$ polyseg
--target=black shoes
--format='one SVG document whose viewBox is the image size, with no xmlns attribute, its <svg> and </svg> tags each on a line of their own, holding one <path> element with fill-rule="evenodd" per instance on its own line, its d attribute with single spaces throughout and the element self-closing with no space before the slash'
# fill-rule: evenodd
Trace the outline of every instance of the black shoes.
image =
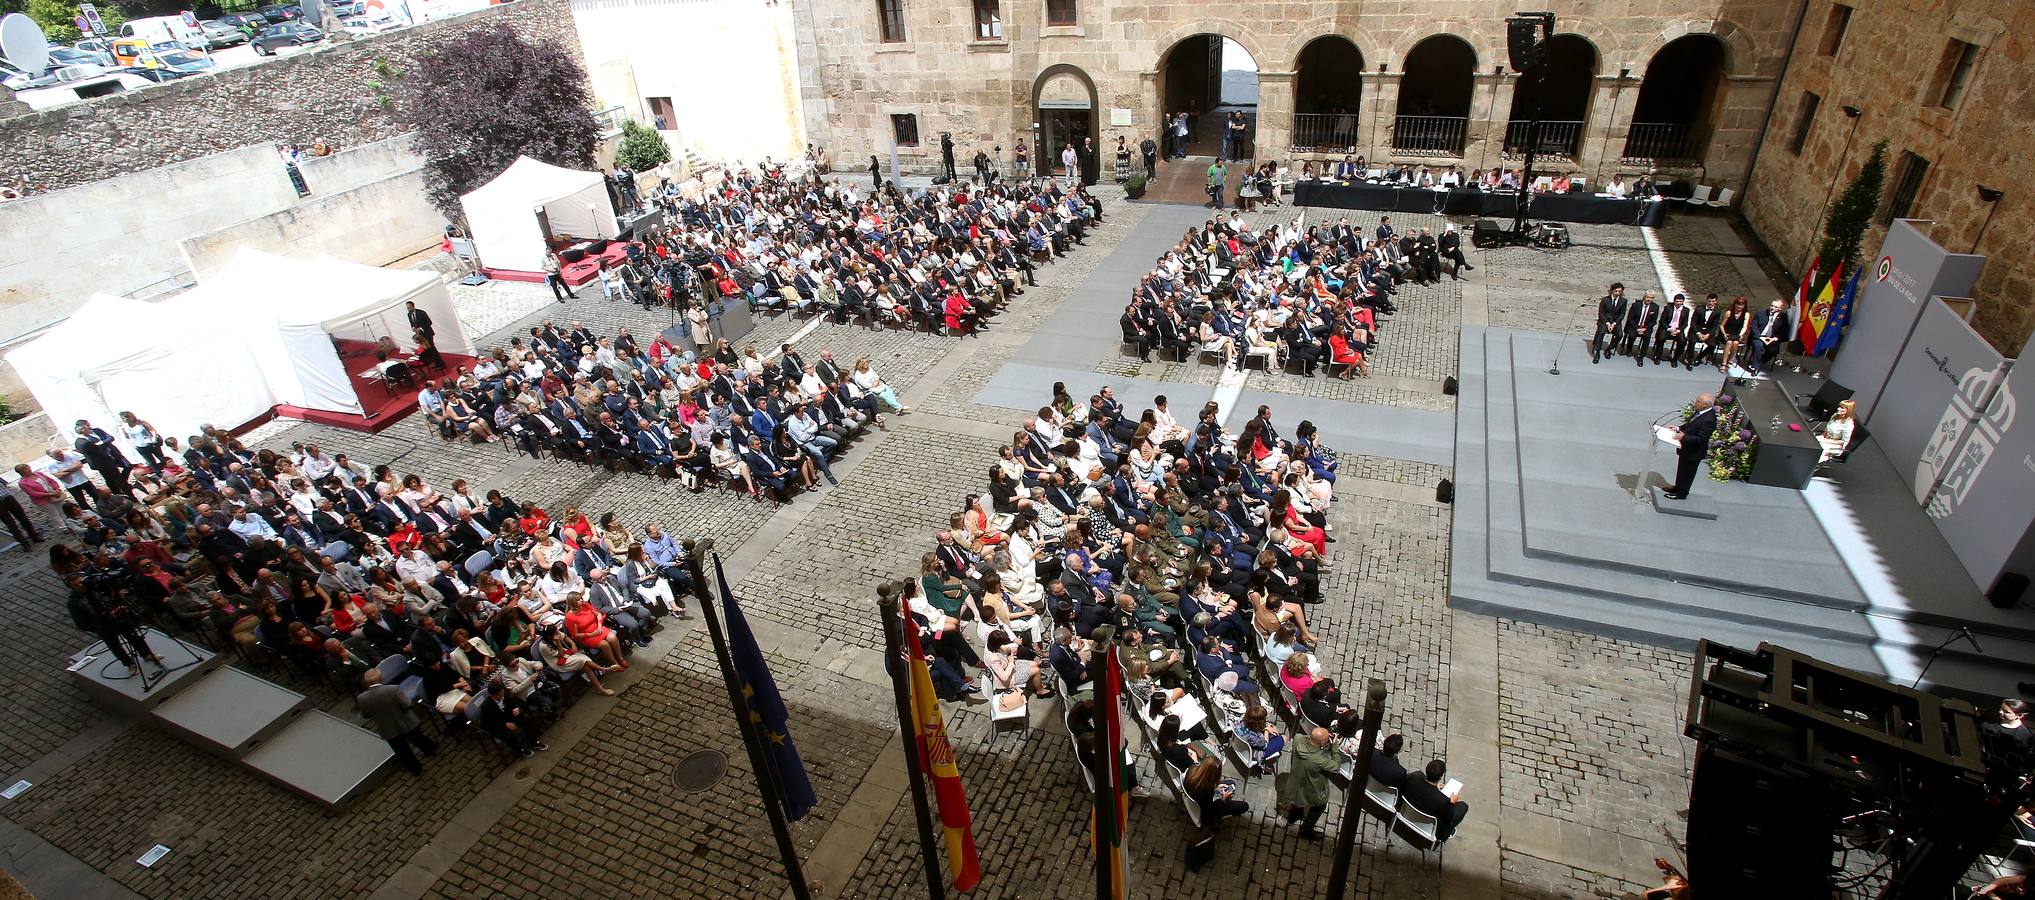
<svg viewBox="0 0 2035 900">
<path fill-rule="evenodd" d="M 1686 500 L 1688 496 L 1685 492 L 1680 494 L 1669 491 L 1671 492 L 1662 492 L 1661 496 L 1668 499 L 1677 500 Z"/>
</svg>

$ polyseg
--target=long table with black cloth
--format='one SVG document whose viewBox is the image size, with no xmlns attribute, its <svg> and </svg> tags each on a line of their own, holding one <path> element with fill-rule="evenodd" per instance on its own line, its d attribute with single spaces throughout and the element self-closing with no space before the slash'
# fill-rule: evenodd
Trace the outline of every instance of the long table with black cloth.
<svg viewBox="0 0 2035 900">
<path fill-rule="evenodd" d="M 1437 189 L 1387 183 L 1302 180 L 1293 185 L 1294 203 L 1303 207 L 1330 208 L 1487 217 L 1509 219 L 1517 214 L 1518 194 L 1509 192 L 1492 193 L 1471 189 Z M 1535 193 L 1528 211 L 1532 219 L 1582 223 L 1660 226 L 1667 202 L 1659 199 L 1626 199 L 1579 193 Z"/>
</svg>

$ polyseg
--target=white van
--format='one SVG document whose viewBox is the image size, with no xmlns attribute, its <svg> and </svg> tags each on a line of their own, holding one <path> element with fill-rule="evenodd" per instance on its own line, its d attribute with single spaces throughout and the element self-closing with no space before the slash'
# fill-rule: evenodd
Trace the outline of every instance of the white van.
<svg viewBox="0 0 2035 900">
<path fill-rule="evenodd" d="M 119 36 L 123 38 L 143 38 L 154 44 L 169 41 L 180 43 L 185 47 L 201 51 L 209 45 L 201 28 L 186 23 L 181 16 L 156 16 L 125 21 L 120 27 Z"/>
</svg>

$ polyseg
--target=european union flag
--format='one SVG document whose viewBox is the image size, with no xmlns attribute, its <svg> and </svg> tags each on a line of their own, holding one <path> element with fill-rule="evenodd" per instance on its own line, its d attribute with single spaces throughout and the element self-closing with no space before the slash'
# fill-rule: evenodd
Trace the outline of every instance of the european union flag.
<svg viewBox="0 0 2035 900">
<path fill-rule="evenodd" d="M 1828 353 L 1836 348 L 1852 314 L 1859 280 L 1863 270 L 1862 266 L 1855 269 L 1840 298 L 1832 309 L 1827 322 L 1815 346 L 1811 349 L 1810 354 L 1820 356 Z"/>
<path fill-rule="evenodd" d="M 724 611 L 730 654 L 748 715 L 764 745 L 765 756 L 789 820 L 800 820 L 817 802 L 805 768 L 788 729 L 788 713 L 752 631 L 730 591 L 720 560 L 715 556 L 715 570 Z"/>
</svg>

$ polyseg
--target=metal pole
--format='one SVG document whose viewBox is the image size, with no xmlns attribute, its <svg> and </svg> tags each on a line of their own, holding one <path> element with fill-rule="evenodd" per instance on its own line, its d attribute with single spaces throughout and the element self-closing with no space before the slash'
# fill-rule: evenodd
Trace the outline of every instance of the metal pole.
<svg viewBox="0 0 2035 900">
<path fill-rule="evenodd" d="M 1839 164 L 1832 177 L 1831 185 L 1826 192 L 1826 198 L 1820 209 L 1809 239 L 1810 253 L 1815 254 L 1820 244 L 1820 235 L 1824 226 L 1824 217 L 1834 198 L 1834 193 L 1845 172 L 1849 153 L 1859 121 L 1859 117 L 1851 117 L 1851 125 L 1844 147 L 1841 153 Z"/>
<path fill-rule="evenodd" d="M 1109 667 L 1115 664 L 1113 643 L 1092 654 L 1089 669 L 1092 690 L 1097 703 L 1095 728 L 1091 733 L 1093 741 L 1090 763 L 1094 785 L 1093 807 L 1095 844 L 1096 900 L 1113 900 L 1117 895 L 1113 881 L 1113 856 L 1121 851 L 1101 847 L 1099 839 L 1102 829 L 1101 816 L 1115 816 L 1117 811 L 1115 788 L 1110 775 L 1116 761 L 1121 759 L 1118 749 L 1122 719 L 1118 709 L 1121 700 L 1108 687 Z M 1116 838 L 1120 846 L 1125 838 L 1119 833 Z M 1070 689 L 1072 685 L 1062 685 L 1062 691 Z M 1116 777 L 1124 777 L 1120 770 Z"/>
<path fill-rule="evenodd" d="M 710 634 L 752 770 L 770 822 L 794 900 L 810 900 L 811 894 L 792 841 L 774 774 L 748 711 L 734 668 L 723 627 L 711 593 L 705 589 L 702 558 L 714 545 L 709 539 L 696 542 L 686 541 L 687 564 L 696 585 L 701 586 L 700 608 Z M 717 576 L 721 575 L 718 558 L 715 559 Z"/>
<path fill-rule="evenodd" d="M 1369 771 L 1388 689 L 1380 679 L 1367 679 L 1366 697 L 1363 711 L 1359 753 L 1345 793 L 1345 807 L 1329 883 L 1328 900 L 1342 900 L 1348 884 L 1357 875 L 1354 847 L 1362 822 L 1362 807 L 1369 778 Z"/>
<path fill-rule="evenodd" d="M 916 819 L 928 896 L 932 900 L 942 900 L 945 888 L 927 799 L 919 744 L 920 736 L 913 724 L 912 702 L 908 685 L 909 667 L 903 658 L 904 646 L 900 616 L 898 589 L 893 582 L 884 582 L 877 587 L 886 643 L 886 668 L 890 675 L 900 727 L 906 738 L 904 752 Z"/>
</svg>

